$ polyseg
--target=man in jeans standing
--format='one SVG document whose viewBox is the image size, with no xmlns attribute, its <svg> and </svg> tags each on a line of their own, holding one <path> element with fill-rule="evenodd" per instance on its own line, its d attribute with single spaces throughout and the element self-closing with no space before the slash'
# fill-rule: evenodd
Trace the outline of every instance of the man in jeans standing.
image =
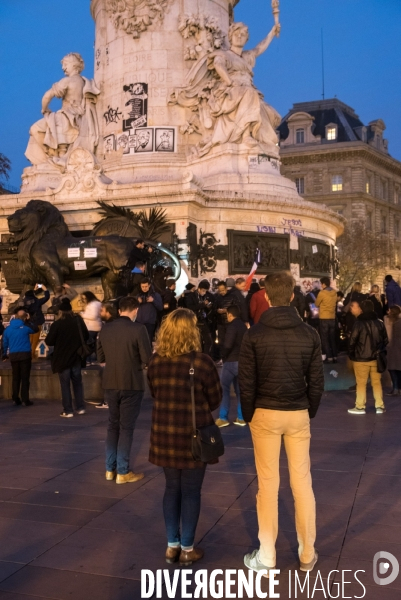
<svg viewBox="0 0 401 600">
<path fill-rule="evenodd" d="M 17 308 L 15 312 L 15 318 L 11 320 L 3 335 L 2 344 L 3 361 L 10 357 L 12 372 L 12 398 L 15 405 L 21 405 L 21 401 L 26 406 L 31 406 L 33 403 L 29 398 L 30 377 L 32 358 L 31 345 L 30 336 L 38 332 L 38 326 L 29 321 L 29 314 L 22 308 Z"/>
<path fill-rule="evenodd" d="M 330 287 L 330 277 L 322 277 L 320 280 L 322 288 L 316 299 L 316 305 L 319 309 L 319 328 L 322 346 L 323 355 L 325 355 L 325 362 L 337 362 L 336 333 L 336 320 L 337 298 L 337 294 L 336 290 Z"/>
<path fill-rule="evenodd" d="M 138 301 L 132 297 L 127 297 L 120 300 L 119 311 L 120 317 L 103 327 L 99 335 L 97 346 L 97 357 L 100 363 L 105 363 L 102 383 L 104 390 L 104 398 L 109 407 L 109 420 L 106 447 L 106 479 L 112 481 L 115 477 L 117 485 L 137 481 L 144 477 L 144 473 L 133 473 L 129 467 L 129 462 L 135 424 L 140 411 L 144 390 L 143 366 L 147 364 L 152 353 L 148 334 L 145 326 L 134 322 L 136 317 L 139 305 Z"/>
<path fill-rule="evenodd" d="M 219 417 L 216 421 L 216 425 L 221 428 L 230 425 L 228 418 L 230 406 L 230 397 L 231 385 L 233 384 L 237 400 L 237 417 L 233 424 L 242 426 L 246 425 L 242 414 L 240 396 L 240 392 L 238 382 L 238 363 L 241 345 L 243 337 L 247 330 L 245 323 L 240 318 L 240 310 L 238 306 L 234 305 L 227 307 L 226 311 L 228 324 L 225 335 L 224 342 L 221 351 L 223 363 L 221 374 L 221 383 L 223 391 L 223 397 L 220 409 Z"/>
<path fill-rule="evenodd" d="M 252 327 L 244 336 L 239 359 L 239 379 L 244 420 L 249 422 L 253 441 L 258 478 L 257 511 L 258 516 L 260 548 L 244 556 L 244 563 L 250 569 L 257 571 L 275 568 L 276 564 L 275 546 L 278 530 L 279 461 L 282 435 L 287 456 L 292 491 L 295 503 L 296 525 L 299 547 L 300 570 L 311 571 L 319 558 L 314 546 L 316 535 L 316 511 L 310 471 L 310 421 L 316 414 L 324 388 L 324 379 L 319 336 L 313 328 L 303 322 L 295 308 L 290 307 L 295 282 L 290 273 L 280 272 L 265 277 L 266 298 L 271 308 L 263 313 L 258 324 Z"/>
</svg>

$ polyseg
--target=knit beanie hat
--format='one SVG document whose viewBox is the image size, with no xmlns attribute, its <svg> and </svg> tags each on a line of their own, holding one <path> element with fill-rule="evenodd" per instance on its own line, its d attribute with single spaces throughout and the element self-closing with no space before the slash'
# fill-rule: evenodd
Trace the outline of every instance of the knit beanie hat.
<svg viewBox="0 0 401 600">
<path fill-rule="evenodd" d="M 72 307 L 70 302 L 68 298 L 63 298 L 58 308 L 61 311 L 65 312 L 72 311 Z"/>
</svg>

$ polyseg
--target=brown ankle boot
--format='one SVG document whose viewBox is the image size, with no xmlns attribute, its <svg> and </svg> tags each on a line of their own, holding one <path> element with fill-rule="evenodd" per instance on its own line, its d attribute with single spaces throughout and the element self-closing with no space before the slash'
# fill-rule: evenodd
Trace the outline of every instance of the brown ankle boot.
<svg viewBox="0 0 401 600">
<path fill-rule="evenodd" d="M 179 557 L 179 561 L 180 565 L 190 565 L 194 562 L 199 560 L 203 557 L 204 553 L 203 549 L 197 548 L 193 548 L 193 550 L 189 551 L 181 550 L 181 552 Z"/>
<path fill-rule="evenodd" d="M 176 546 L 178 547 L 167 547 L 166 554 L 165 553 L 166 562 L 170 564 L 171 564 L 175 563 L 178 559 L 180 555 L 181 551 L 181 546 Z"/>
</svg>

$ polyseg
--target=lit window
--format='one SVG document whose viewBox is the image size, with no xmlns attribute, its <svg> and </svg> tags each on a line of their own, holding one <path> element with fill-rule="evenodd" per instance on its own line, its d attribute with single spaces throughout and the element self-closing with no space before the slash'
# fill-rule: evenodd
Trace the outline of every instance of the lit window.
<svg viewBox="0 0 401 600">
<path fill-rule="evenodd" d="M 337 137 L 337 128 L 335 127 L 328 127 L 327 130 L 327 136 L 326 134 L 327 140 L 335 140 Z"/>
<path fill-rule="evenodd" d="M 298 193 L 299 194 L 304 194 L 305 185 L 304 184 L 305 182 L 303 177 L 299 178 L 296 178 L 295 182 Z"/>
<path fill-rule="evenodd" d="M 297 129 L 296 132 L 296 143 L 299 144 L 303 144 L 304 142 L 304 137 L 305 139 L 304 133 L 305 133 L 304 129 Z"/>
<path fill-rule="evenodd" d="M 334 175 L 332 178 L 332 184 L 331 188 L 333 192 L 342 191 L 343 189 L 343 177 L 340 175 Z"/>
<path fill-rule="evenodd" d="M 365 190 L 367 194 L 370 194 L 370 183 L 371 182 L 367 181 L 365 186 Z"/>
</svg>

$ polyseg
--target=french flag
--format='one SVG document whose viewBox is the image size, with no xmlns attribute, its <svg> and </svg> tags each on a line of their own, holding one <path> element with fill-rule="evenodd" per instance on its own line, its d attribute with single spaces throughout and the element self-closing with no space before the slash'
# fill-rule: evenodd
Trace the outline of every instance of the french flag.
<svg viewBox="0 0 401 600">
<path fill-rule="evenodd" d="M 256 248 L 254 260 L 254 262 L 252 266 L 249 274 L 247 278 L 246 279 L 246 290 L 249 290 L 255 273 L 256 273 L 258 266 L 261 262 L 261 253 L 259 249 L 260 248 Z"/>
</svg>

